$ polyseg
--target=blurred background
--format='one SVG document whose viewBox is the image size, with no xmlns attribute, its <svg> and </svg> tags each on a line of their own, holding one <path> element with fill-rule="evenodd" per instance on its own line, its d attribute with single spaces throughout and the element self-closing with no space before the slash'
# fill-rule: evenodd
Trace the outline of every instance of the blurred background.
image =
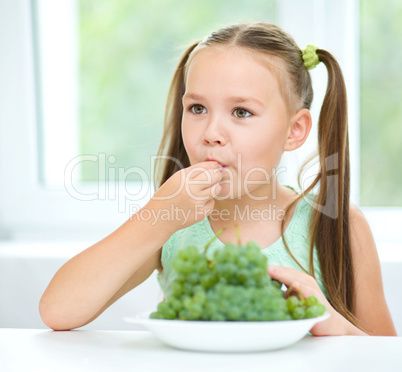
<svg viewBox="0 0 402 372">
<path fill-rule="evenodd" d="M 164 110 L 170 81 L 179 58 L 186 45 L 207 35 L 216 28 L 234 22 L 263 21 L 276 23 L 290 33 L 301 48 L 311 42 L 334 54 L 343 69 L 348 91 L 352 181 L 352 201 L 362 209 L 369 221 L 376 239 L 382 264 L 388 266 L 385 280 L 392 281 L 402 262 L 402 238 L 399 231 L 402 225 L 402 145 L 402 3 L 398 0 L 375 1 L 367 0 L 309 0 L 301 2 L 296 0 L 205 0 L 201 1 L 155 0 L 142 1 L 132 0 L 0 0 L 0 270 L 0 285 L 5 288 L 8 276 L 24 268 L 41 282 L 28 294 L 25 276 L 10 291 L 14 297 L 17 286 L 33 304 L 58 267 L 71 256 L 109 234 L 145 204 L 154 191 L 152 183 L 153 162 L 162 134 Z M 282 180 L 297 188 L 296 178 L 299 167 L 316 148 L 316 124 L 326 85 L 326 68 L 321 65 L 311 72 L 315 94 L 312 110 L 315 127 L 303 148 L 291 154 L 285 154 L 282 165 L 287 168 Z M 9 309 L 0 306 L 0 325 L 41 325 L 38 316 L 30 324 L 13 318 Z M 142 306 L 146 309 L 158 299 L 158 293 Z M 111 313 L 109 327 L 116 327 L 116 316 Z M 156 281 L 152 278 L 151 288 L 156 289 Z"/>
</svg>

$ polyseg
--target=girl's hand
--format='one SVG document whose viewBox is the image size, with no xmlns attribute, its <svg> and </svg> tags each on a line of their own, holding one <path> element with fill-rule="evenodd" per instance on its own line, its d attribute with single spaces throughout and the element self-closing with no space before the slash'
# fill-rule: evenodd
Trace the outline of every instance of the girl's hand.
<svg viewBox="0 0 402 372">
<path fill-rule="evenodd" d="M 268 274 L 274 279 L 282 283 L 287 287 L 286 296 L 294 295 L 298 296 L 299 291 L 304 298 L 311 296 L 315 296 L 326 308 L 330 316 L 327 320 L 317 323 L 310 331 L 311 334 L 315 336 L 340 335 L 344 335 L 346 332 L 346 323 L 350 323 L 346 319 L 337 312 L 330 304 L 319 287 L 315 279 L 310 275 L 302 271 L 277 265 L 268 265 Z"/>
<path fill-rule="evenodd" d="M 169 178 L 156 192 L 145 208 L 152 208 L 157 216 L 158 210 L 164 210 L 169 214 L 169 218 L 167 222 L 172 233 L 176 231 L 192 225 L 202 220 L 212 212 L 215 204 L 215 197 L 220 193 L 221 189 L 219 183 L 222 179 L 221 167 L 219 163 L 214 161 L 206 161 L 191 166 L 178 171 Z M 174 213 L 170 213 L 173 209 Z"/>
</svg>

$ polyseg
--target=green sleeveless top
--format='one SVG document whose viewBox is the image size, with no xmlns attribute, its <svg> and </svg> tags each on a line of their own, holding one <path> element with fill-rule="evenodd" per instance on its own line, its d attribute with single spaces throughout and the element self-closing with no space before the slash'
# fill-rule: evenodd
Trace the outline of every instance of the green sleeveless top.
<svg viewBox="0 0 402 372">
<path fill-rule="evenodd" d="M 184 229 L 179 230 L 172 235 L 162 248 L 161 261 L 163 268 L 162 272 L 157 274 L 157 279 L 166 299 L 171 293 L 171 286 L 176 276 L 172 268 L 172 262 L 179 250 L 193 244 L 198 247 L 200 251 L 204 250 L 206 243 L 210 241 L 215 235 L 207 217 L 201 221 Z M 302 266 L 308 271 L 309 267 L 309 228 L 310 214 L 313 207 L 310 205 L 312 196 L 310 194 L 308 198 L 302 198 L 297 204 L 293 216 L 286 229 L 284 235 L 289 248 L 293 255 Z M 286 250 L 281 236 L 277 241 L 260 251 L 268 257 L 268 264 L 283 266 L 299 270 L 302 270 Z M 320 267 L 317 254 L 316 248 L 314 245 L 313 263 L 314 261 L 314 271 L 317 283 L 327 298 L 327 293 L 323 284 Z M 223 248 L 225 243 L 216 238 L 209 247 L 207 251 L 207 257 L 212 258 L 215 251 Z"/>
</svg>

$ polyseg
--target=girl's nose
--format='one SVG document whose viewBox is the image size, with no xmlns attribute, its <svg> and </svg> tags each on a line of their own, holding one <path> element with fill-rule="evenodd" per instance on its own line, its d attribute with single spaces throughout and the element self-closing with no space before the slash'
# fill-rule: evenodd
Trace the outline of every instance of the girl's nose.
<svg viewBox="0 0 402 372">
<path fill-rule="evenodd" d="M 213 144 L 222 145 L 226 144 L 227 140 L 224 131 L 223 125 L 221 125 L 219 119 L 212 119 L 208 124 L 203 135 L 203 140 L 204 144 L 215 145 Z"/>
</svg>

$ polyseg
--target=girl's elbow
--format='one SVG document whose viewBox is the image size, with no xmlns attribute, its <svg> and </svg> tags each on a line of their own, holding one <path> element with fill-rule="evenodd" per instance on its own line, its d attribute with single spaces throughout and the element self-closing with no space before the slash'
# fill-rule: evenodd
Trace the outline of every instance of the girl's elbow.
<svg viewBox="0 0 402 372">
<path fill-rule="evenodd" d="M 70 325 L 67 318 L 66 320 L 62 315 L 62 312 L 58 310 L 56 306 L 50 305 L 43 296 L 42 297 L 39 303 L 39 313 L 42 320 L 45 325 L 51 329 L 55 331 L 67 331 L 77 327 Z"/>
</svg>

